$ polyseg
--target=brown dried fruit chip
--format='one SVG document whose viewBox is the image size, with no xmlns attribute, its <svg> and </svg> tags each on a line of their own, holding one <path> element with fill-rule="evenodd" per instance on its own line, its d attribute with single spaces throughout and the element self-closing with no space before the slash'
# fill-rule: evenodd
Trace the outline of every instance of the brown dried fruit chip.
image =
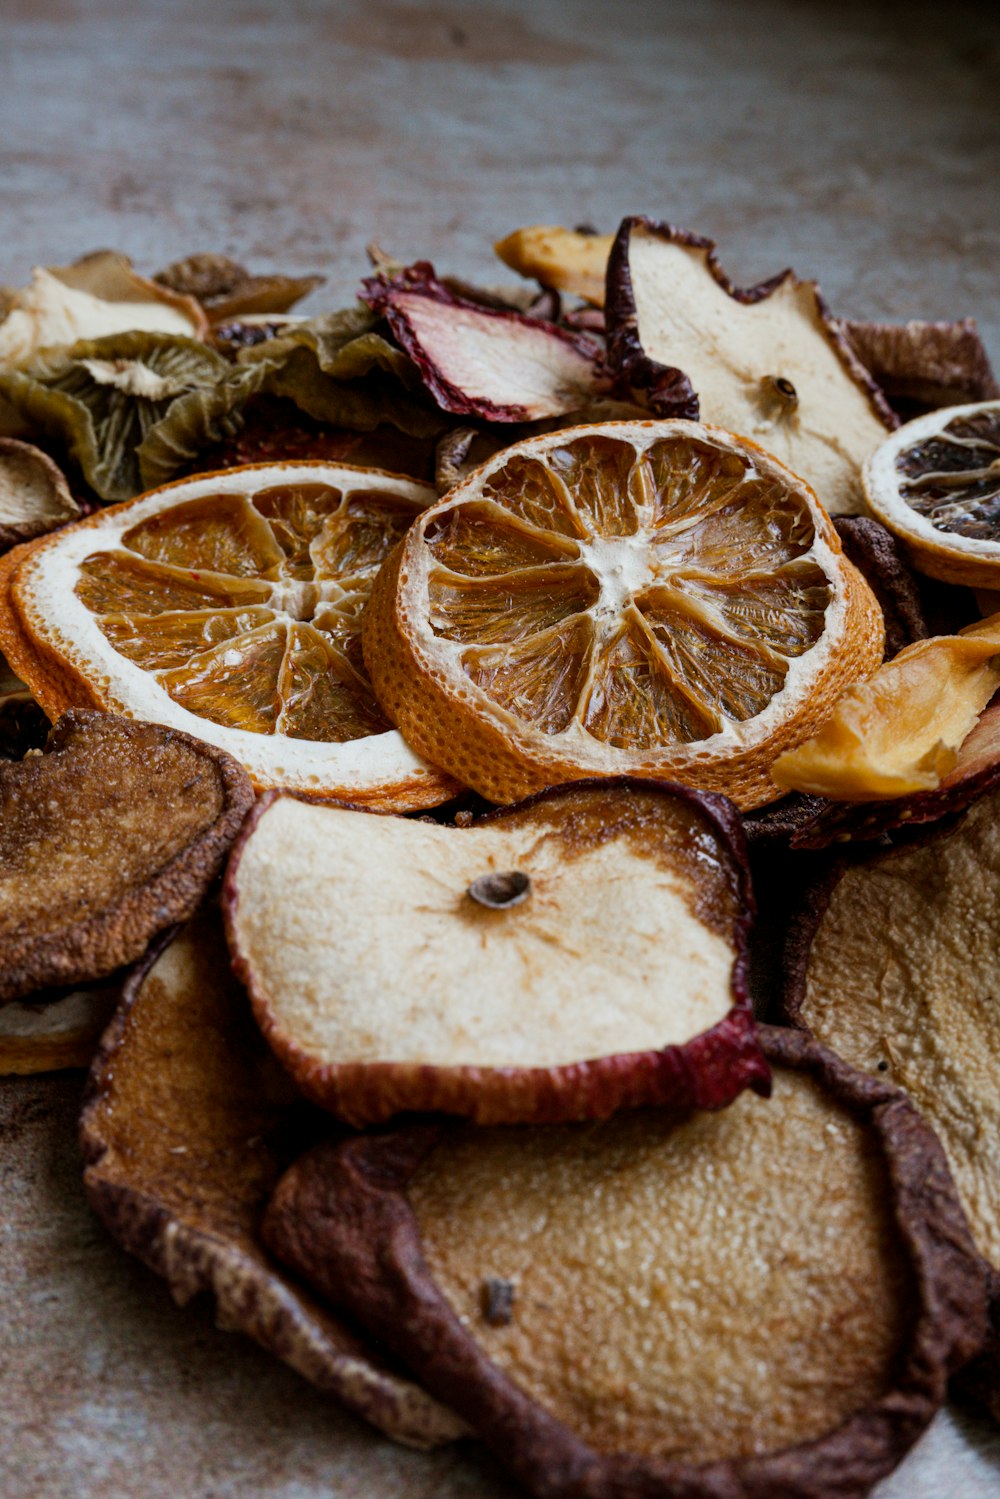
<svg viewBox="0 0 1000 1499">
<path fill-rule="evenodd" d="M 282 314 L 324 283 L 325 277 L 318 275 L 296 278 L 278 274 L 254 275 L 242 265 L 223 255 L 200 253 L 173 263 L 155 274 L 153 279 L 158 285 L 196 299 L 205 310 L 212 325 L 245 315 Z"/>
<path fill-rule="evenodd" d="M 374 277 L 364 281 L 364 297 L 370 308 L 385 316 L 396 340 L 415 363 L 428 390 L 443 410 L 496 422 L 527 422 L 577 411 L 608 390 L 611 382 L 601 367 L 599 349 L 585 337 L 523 313 L 495 310 L 456 295 L 435 276 L 432 266 L 420 261 L 389 281 Z"/>
<path fill-rule="evenodd" d="M 122 1004 L 93 1066 L 81 1126 L 86 1191 L 92 1206 L 121 1244 L 166 1280 L 175 1300 L 183 1305 L 202 1290 L 214 1295 L 219 1326 L 246 1333 L 305 1377 L 398 1440 L 418 1446 L 435 1446 L 462 1433 L 460 1422 L 410 1382 L 392 1373 L 356 1336 L 282 1273 L 262 1248 L 256 1231 L 260 1214 L 282 1170 L 304 1146 L 321 1137 L 327 1124 L 309 1112 L 262 1042 L 241 989 L 230 973 L 219 916 L 206 910 L 129 981 Z"/>
<path fill-rule="evenodd" d="M 830 514 L 854 513 L 864 508 L 859 468 L 870 451 L 898 423 L 888 404 L 835 325 L 814 282 L 801 281 L 789 270 L 752 288 L 738 289 L 720 267 L 712 240 L 640 216 L 623 220 L 608 265 L 607 331 L 610 363 L 634 389 L 646 391 L 652 410 L 659 415 L 698 418 L 751 438 L 811 484 Z"/>
<path fill-rule="evenodd" d="M 903 546 L 881 522 L 868 517 L 837 517 L 834 523 L 845 554 L 862 573 L 882 608 L 886 631 L 885 657 L 891 658 L 907 646 L 934 633 L 928 626 L 915 576 L 908 564 Z"/>
<path fill-rule="evenodd" d="M 516 230 L 494 245 L 494 251 L 502 261 L 523 276 L 535 278 L 544 286 L 567 292 L 600 307 L 604 305 L 607 261 L 615 236 L 551 226 L 531 226 Z"/>
<path fill-rule="evenodd" d="M 230 756 L 183 733 L 96 712 L 74 710 L 65 714 L 51 732 L 46 753 L 15 763 L 0 763 L 0 1004 L 45 987 L 84 983 L 105 976 L 142 955 L 153 935 L 192 914 L 213 881 L 254 797 L 248 776 Z"/>
<path fill-rule="evenodd" d="M 70 492 L 62 471 L 45 453 L 28 443 L 0 437 L 0 552 L 45 533 L 68 521 L 78 519 L 81 513 L 80 508 Z"/>
<path fill-rule="evenodd" d="M 745 988 L 747 935 L 753 901 L 736 814 L 723 799 L 647 782 L 606 781 L 559 788 L 456 828 L 310 805 L 284 795 L 260 801 L 230 862 L 224 894 L 228 941 L 265 1036 L 307 1096 L 355 1126 L 380 1121 L 404 1110 L 439 1110 L 490 1123 L 605 1117 L 617 1108 L 667 1102 L 683 1107 L 722 1108 L 746 1086 L 767 1087 Z"/>
<path fill-rule="evenodd" d="M 984 1279 L 940 1147 L 926 1124 L 899 1091 L 854 1070 L 803 1036 L 768 1029 L 763 1044 L 776 1069 L 776 1096 L 767 1104 L 747 1095 L 723 1113 L 678 1120 L 650 1111 L 583 1127 L 446 1131 L 432 1127 L 320 1146 L 285 1174 L 263 1222 L 264 1239 L 293 1271 L 391 1346 L 433 1393 L 446 1400 L 532 1493 L 549 1499 L 644 1499 L 667 1494 L 689 1499 L 822 1499 L 862 1494 L 909 1449 L 942 1401 L 948 1375 L 976 1348 L 984 1326 Z M 495 1325 L 482 1314 L 481 1285 L 487 1276 L 515 1286 L 510 1321 Z"/>
<path fill-rule="evenodd" d="M 0 1075 L 29 1074 L 88 1067 L 99 1040 L 118 1002 L 121 986 L 112 984 L 52 995 L 37 994 L 29 1001 L 9 1003 L 0 1007 Z"/>
<path fill-rule="evenodd" d="M 912 320 L 900 325 L 837 319 L 837 324 L 855 354 L 891 400 L 932 408 L 997 398 L 1000 390 L 974 320 L 969 318 L 952 322 L 933 322 Z"/>
</svg>

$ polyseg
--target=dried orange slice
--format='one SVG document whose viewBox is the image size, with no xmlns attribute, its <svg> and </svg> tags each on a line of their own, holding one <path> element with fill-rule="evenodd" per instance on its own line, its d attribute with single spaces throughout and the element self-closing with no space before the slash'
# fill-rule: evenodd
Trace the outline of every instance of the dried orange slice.
<svg viewBox="0 0 1000 1499">
<path fill-rule="evenodd" d="M 378 699 L 413 747 L 488 798 L 505 802 L 569 778 L 623 773 L 665 778 L 727 794 L 746 809 L 779 796 L 768 772 L 775 757 L 815 731 L 845 686 L 874 672 L 883 651 L 882 613 L 863 578 L 844 556 L 833 526 L 808 486 L 752 442 L 705 425 L 676 420 L 599 424 L 527 439 L 496 455 L 418 520 L 377 578 L 364 627 L 364 655 Z"/>
<path fill-rule="evenodd" d="M 944 581 L 988 589 L 1000 589 L 1000 400 L 940 408 L 904 425 L 878 447 L 864 468 L 863 479 L 866 499 L 875 516 L 906 543 L 916 569 Z"/>
<path fill-rule="evenodd" d="M 9 553 L 0 576 L 0 639 L 10 662 L 52 718 L 71 705 L 91 706 L 179 728 L 228 751 L 247 768 L 258 787 L 276 786 L 398 810 L 436 804 L 457 789 L 414 755 L 382 716 L 366 676 L 360 648 L 360 620 L 372 579 L 386 554 L 436 493 L 427 485 L 372 469 L 324 463 L 288 462 L 246 466 L 165 486 Z"/>
</svg>

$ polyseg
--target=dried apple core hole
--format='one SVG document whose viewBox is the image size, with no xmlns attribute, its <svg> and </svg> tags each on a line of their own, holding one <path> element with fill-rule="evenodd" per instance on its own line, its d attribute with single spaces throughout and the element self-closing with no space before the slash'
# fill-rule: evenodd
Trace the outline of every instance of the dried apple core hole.
<svg viewBox="0 0 1000 1499">
<path fill-rule="evenodd" d="M 993 410 L 953 419 L 940 432 L 901 451 L 895 459 L 901 497 L 915 512 L 927 518 L 937 530 L 976 539 L 995 540 L 1000 536 L 1000 411 Z"/>
<path fill-rule="evenodd" d="M 75 591 L 116 651 L 152 675 L 176 703 L 197 716 L 228 727 L 300 739 L 345 742 L 389 729 L 371 690 L 360 650 L 361 617 L 376 571 L 420 509 L 416 503 L 372 485 L 349 490 L 321 483 L 275 485 L 254 492 L 207 495 L 169 508 L 127 529 L 116 550 L 95 552 L 83 562 Z"/>
<path fill-rule="evenodd" d="M 439 642 L 452 642 L 466 676 L 497 705 L 553 736 L 575 729 L 618 748 L 637 749 L 698 740 L 760 714 L 782 689 L 790 663 L 812 647 L 822 634 L 831 591 L 826 576 L 810 555 L 816 537 L 808 507 L 792 490 L 756 472 L 749 458 L 695 439 L 671 437 L 641 449 L 628 440 L 597 435 L 579 438 L 537 455 L 520 454 L 486 479 L 476 497 L 457 504 L 428 525 L 430 625 Z M 773 377 L 786 402 L 796 395 L 789 381 Z"/>
</svg>

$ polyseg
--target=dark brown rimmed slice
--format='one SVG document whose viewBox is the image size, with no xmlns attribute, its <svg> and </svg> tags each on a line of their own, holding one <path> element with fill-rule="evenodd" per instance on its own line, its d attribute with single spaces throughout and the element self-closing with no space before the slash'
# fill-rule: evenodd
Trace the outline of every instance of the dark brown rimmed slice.
<svg viewBox="0 0 1000 1499">
<path fill-rule="evenodd" d="M 601 364 L 599 347 L 586 338 L 535 316 L 488 307 L 456 294 L 440 281 L 428 263 L 419 262 L 389 279 L 371 278 L 364 282 L 364 301 L 387 319 L 395 339 L 416 364 L 426 388 L 443 410 L 496 422 L 525 422 L 562 415 L 585 407 L 610 388 L 611 382 Z"/>
<path fill-rule="evenodd" d="M 860 465 L 897 421 L 883 394 L 857 359 L 831 317 L 815 284 L 786 271 L 751 288 L 737 288 L 720 266 L 713 241 L 652 219 L 632 216 L 621 224 L 608 262 L 606 318 L 610 361 L 625 382 L 646 394 L 657 415 L 699 418 L 753 439 L 811 484 L 830 514 L 855 513 L 863 508 Z"/>
<path fill-rule="evenodd" d="M 947 1377 L 977 1346 L 984 1328 L 984 1279 L 941 1150 L 931 1130 L 899 1091 L 857 1072 L 804 1036 L 768 1028 L 762 1044 L 775 1070 L 775 1095 L 767 1104 L 747 1094 L 723 1113 L 678 1119 L 650 1111 L 585 1126 L 519 1130 L 423 1127 L 318 1147 L 282 1178 L 262 1229 L 274 1252 L 320 1294 L 345 1307 L 397 1352 L 428 1388 L 451 1404 L 521 1482 L 543 1499 L 730 1499 L 840 1499 L 863 1495 L 912 1445 L 943 1399 Z"/>
<path fill-rule="evenodd" d="M 28 443 L 0 436 L 0 552 L 40 535 L 60 525 L 79 518 L 80 508 L 70 491 L 62 471 L 45 453 Z"/>
<path fill-rule="evenodd" d="M 995 1273 L 1000 1274 L 1000 822 L 1000 794 L 993 784 L 957 818 L 947 819 L 918 838 L 866 859 L 844 859 L 816 883 L 790 933 L 786 962 L 785 1014 L 857 1067 L 903 1087 L 939 1133 L 978 1248 Z M 996 1360 L 991 1374 L 994 1409 L 1000 1412 L 1000 1362 Z"/>
<path fill-rule="evenodd" d="M 838 326 L 856 355 L 893 403 L 924 409 L 997 398 L 1000 390 L 974 319 L 968 318 L 951 322 L 909 321 L 901 325 L 838 319 Z"/>
<path fill-rule="evenodd" d="M 44 987 L 78 984 L 101 978 L 141 956 L 154 935 L 194 912 L 219 871 L 223 859 L 254 799 L 248 776 L 230 756 L 180 732 L 96 712 L 74 710 L 64 715 L 50 734 L 46 752 L 0 766 L 0 1002 L 18 999 Z"/>
<path fill-rule="evenodd" d="M 92 1069 L 81 1124 L 86 1190 L 90 1203 L 119 1242 L 165 1280 L 181 1306 L 201 1291 L 214 1296 L 218 1326 L 243 1332 L 398 1441 L 431 1447 L 462 1433 L 459 1421 L 407 1380 L 394 1374 L 362 1341 L 279 1270 L 258 1241 L 257 1222 L 276 1181 L 294 1156 L 329 1130 L 328 1121 L 310 1111 L 268 1051 L 254 1025 L 244 993 L 231 975 L 219 916 L 211 909 L 200 914 L 131 978 Z"/>
<path fill-rule="evenodd" d="M 353 1125 L 378 1122 L 405 1110 L 441 1110 L 489 1123 L 593 1118 L 649 1102 L 718 1109 L 747 1087 L 767 1087 L 746 991 L 746 950 L 753 900 L 736 813 L 725 800 L 654 783 L 607 781 L 562 787 L 456 828 L 317 806 L 280 796 L 260 802 L 228 867 L 224 899 L 229 944 L 267 1040 L 308 1097 Z"/>
</svg>

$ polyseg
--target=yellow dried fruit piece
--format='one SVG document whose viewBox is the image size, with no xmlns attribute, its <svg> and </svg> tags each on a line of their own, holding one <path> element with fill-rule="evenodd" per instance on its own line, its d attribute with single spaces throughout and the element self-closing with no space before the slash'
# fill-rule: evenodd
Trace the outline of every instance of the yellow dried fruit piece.
<svg viewBox="0 0 1000 1499">
<path fill-rule="evenodd" d="M 516 230 L 495 244 L 494 251 L 503 262 L 522 276 L 536 278 L 542 285 L 574 295 L 601 308 L 605 300 L 605 273 L 614 235 L 593 234 L 554 226 L 531 226 Z"/>
<path fill-rule="evenodd" d="M 955 764 L 958 750 L 1000 684 L 1000 617 L 999 613 L 952 636 L 939 636 L 913 644 L 879 669 L 869 680 L 851 686 L 839 699 L 830 718 L 815 736 L 776 759 L 771 777 L 782 787 L 848 801 L 880 800 L 936 788 Z"/>
</svg>

